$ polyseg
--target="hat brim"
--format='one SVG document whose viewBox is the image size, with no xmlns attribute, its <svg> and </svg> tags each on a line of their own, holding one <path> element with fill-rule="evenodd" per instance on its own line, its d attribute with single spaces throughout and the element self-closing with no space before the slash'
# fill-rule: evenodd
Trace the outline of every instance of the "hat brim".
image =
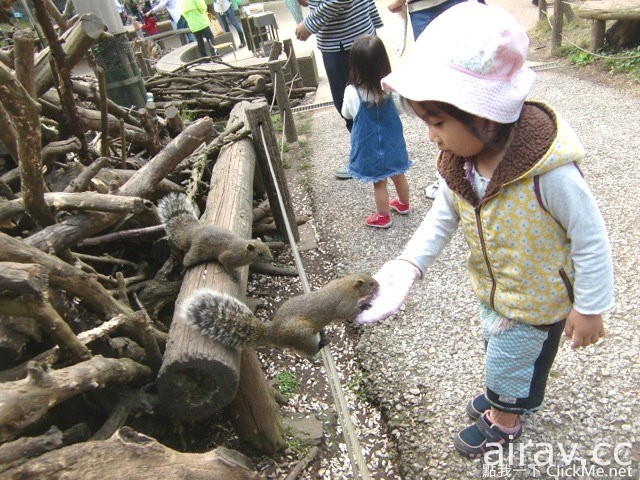
<svg viewBox="0 0 640 480">
<path fill-rule="evenodd" d="M 409 100 L 418 101 L 437 101 L 451 104 L 468 113 L 500 123 L 512 123 L 518 120 L 523 105 L 535 79 L 535 72 L 524 66 L 509 79 L 498 79 L 483 77 L 445 65 L 429 62 L 419 62 L 414 60 L 402 65 L 382 80 L 382 87 L 386 90 L 392 91 Z"/>
</svg>

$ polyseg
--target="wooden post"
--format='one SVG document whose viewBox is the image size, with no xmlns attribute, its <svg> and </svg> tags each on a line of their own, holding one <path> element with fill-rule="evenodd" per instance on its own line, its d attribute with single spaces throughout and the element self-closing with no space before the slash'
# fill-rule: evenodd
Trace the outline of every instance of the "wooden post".
<svg viewBox="0 0 640 480">
<path fill-rule="evenodd" d="M 285 135 L 286 141 L 290 143 L 296 142 L 298 140 L 297 133 L 290 106 L 281 62 L 279 61 L 269 61 L 268 65 L 271 75 L 272 82 L 274 86 L 274 92 L 279 109 Z"/>
<path fill-rule="evenodd" d="M 553 21 L 552 38 L 551 47 L 552 53 L 556 53 L 556 50 L 561 46 L 562 40 L 561 40 L 563 25 L 563 0 L 554 0 L 554 12 Z"/>
<path fill-rule="evenodd" d="M 236 431 L 241 439 L 248 442 L 255 448 L 264 453 L 272 454 L 286 446 L 281 416 L 273 394 L 273 388 L 265 379 L 255 352 L 251 349 L 242 350 L 240 381 L 238 393 L 227 409 L 227 413 Z"/>
<path fill-rule="evenodd" d="M 151 72 L 149 64 L 147 60 L 141 51 L 136 51 L 138 52 L 135 52 L 136 63 L 137 63 L 141 71 L 142 75 L 146 78 L 151 76 Z"/>
<path fill-rule="evenodd" d="M 543 20 L 547 18 L 547 9 L 548 5 L 547 4 L 547 0 L 539 0 L 538 8 L 539 10 L 538 20 Z"/>
<path fill-rule="evenodd" d="M 236 427 L 243 440 L 265 452 L 275 452 L 284 446 L 281 418 L 271 390 L 259 365 L 255 352 L 248 349 L 242 352 L 242 373 L 240 369 L 241 352 L 214 341 L 187 325 L 181 309 L 182 302 L 198 288 L 207 287 L 241 299 L 245 296 L 248 273 L 248 266 L 238 269 L 239 281 L 234 281 L 215 261 L 187 270 L 178 299 L 157 384 L 163 406 L 178 416 L 195 419 L 208 416 L 231 403 L 242 406 L 242 413 L 233 416 Z M 252 187 L 256 156 L 251 140 L 245 138 L 225 146 L 220 152 L 214 168 L 205 212 L 201 220 L 203 224 L 220 226 L 247 238 L 251 236 L 252 218 Z M 228 125 L 235 124 L 249 103 L 241 101 L 231 112 Z M 240 411 L 237 405 L 233 411 Z"/>
<path fill-rule="evenodd" d="M 252 134 L 260 168 L 271 208 L 276 225 L 283 238 L 288 241 L 299 241 L 299 233 L 284 172 L 281 165 L 280 156 L 267 104 L 262 101 L 251 105 L 246 111 L 248 124 Z M 286 217 L 289 221 L 294 239 L 289 239 L 284 221 Z M 280 191 L 284 205 L 284 211 L 281 210 L 276 188 Z M 272 178 L 270 164 L 275 174 L 275 184 Z M 266 144 L 266 152 L 263 145 Z M 268 156 L 271 160 L 269 164 Z"/>
<path fill-rule="evenodd" d="M 603 48 L 606 29 L 606 21 L 597 19 L 591 19 L 591 29 L 590 44 L 590 48 L 592 52 L 596 52 Z"/>
<path fill-rule="evenodd" d="M 297 59 L 295 51 L 291 39 L 284 39 L 283 42 L 283 47 L 288 59 L 287 62 L 293 83 L 294 88 L 303 88 L 303 81 L 301 76 Z"/>
</svg>

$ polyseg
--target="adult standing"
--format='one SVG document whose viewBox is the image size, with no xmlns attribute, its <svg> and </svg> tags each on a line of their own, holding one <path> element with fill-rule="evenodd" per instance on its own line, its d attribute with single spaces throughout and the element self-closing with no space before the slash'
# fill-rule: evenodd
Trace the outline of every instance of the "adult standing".
<svg viewBox="0 0 640 480">
<path fill-rule="evenodd" d="M 387 6 L 391 12 L 397 13 L 401 11 L 405 4 L 408 10 L 413 34 L 416 40 L 428 24 L 439 15 L 450 7 L 467 0 L 395 0 Z"/>
<path fill-rule="evenodd" d="M 335 108 L 341 113 L 345 89 L 347 85 L 350 66 L 350 51 L 353 43 L 357 37 L 363 34 L 375 35 L 375 30 L 383 26 L 382 21 L 373 0 L 308 0 L 298 0 L 301 5 L 310 7 L 310 13 L 296 28 L 296 38 L 305 42 L 313 33 L 317 39 L 317 46 L 321 53 Z M 334 172 L 337 177 L 343 179 L 352 178 L 346 167 L 341 167 Z M 347 128 L 350 132 L 354 120 L 345 119 Z"/>
<path fill-rule="evenodd" d="M 221 20 L 223 28 L 226 32 L 230 32 L 229 22 L 231 23 L 237 32 L 239 37 L 240 43 L 238 47 L 242 48 L 246 46 L 244 33 L 242 28 L 237 19 L 231 0 L 214 0 L 214 8 Z"/>
<path fill-rule="evenodd" d="M 409 13 L 409 17 L 415 41 L 429 23 L 439 15 L 453 6 L 467 0 L 394 0 L 387 6 L 390 11 L 396 13 L 401 13 L 405 5 Z M 427 198 L 434 199 L 439 185 L 440 178 L 437 172 L 437 178 L 434 183 L 426 187 L 425 193 Z M 479 3 L 485 3 L 484 0 L 480 0 Z"/>
<path fill-rule="evenodd" d="M 159 0 L 153 7 L 152 9 L 145 13 L 146 17 L 166 9 L 169 14 L 171 19 L 173 30 L 178 29 L 189 28 L 185 18 L 182 16 L 180 4 L 180 0 Z M 187 39 L 185 39 L 184 35 L 180 35 L 180 41 L 182 45 L 195 41 L 194 36 L 190 33 L 187 34 Z"/>
<path fill-rule="evenodd" d="M 207 8 L 204 0 L 180 0 L 181 11 L 182 15 L 186 20 L 189 27 L 195 36 L 199 52 L 201 57 L 205 57 L 216 54 L 214 46 L 214 37 L 210 27 L 210 22 L 207 12 Z M 212 51 L 210 54 L 208 51 L 207 44 Z"/>
</svg>

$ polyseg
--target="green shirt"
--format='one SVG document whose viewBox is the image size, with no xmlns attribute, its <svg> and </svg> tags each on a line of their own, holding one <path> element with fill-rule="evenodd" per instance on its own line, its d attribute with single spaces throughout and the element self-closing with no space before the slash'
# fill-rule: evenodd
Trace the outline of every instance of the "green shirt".
<svg viewBox="0 0 640 480">
<path fill-rule="evenodd" d="M 192 32 L 198 32 L 210 26 L 205 0 L 181 0 L 181 11 L 189 27 Z"/>
</svg>

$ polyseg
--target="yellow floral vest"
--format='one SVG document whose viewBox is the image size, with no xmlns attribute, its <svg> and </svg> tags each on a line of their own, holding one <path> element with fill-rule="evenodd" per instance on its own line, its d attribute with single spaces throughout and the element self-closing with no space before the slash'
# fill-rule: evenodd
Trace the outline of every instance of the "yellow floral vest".
<svg viewBox="0 0 640 480">
<path fill-rule="evenodd" d="M 468 264 L 472 285 L 478 299 L 506 318 L 535 325 L 544 325 L 554 323 L 566 317 L 572 305 L 572 290 L 574 270 L 570 254 L 570 241 L 564 229 L 546 210 L 539 197 L 538 176 L 561 165 L 580 162 L 584 155 L 582 147 L 573 130 L 546 105 L 538 103 L 528 103 L 527 114 L 522 117 L 514 139 L 504 158 L 517 159 L 519 169 L 498 175 L 498 183 L 492 178 L 484 198 L 472 204 L 459 193 L 452 189 L 455 208 L 460 217 L 465 237 L 470 249 Z M 538 133 L 529 138 L 517 138 L 530 130 L 542 127 L 542 121 L 554 131 L 545 146 L 546 151 L 535 158 L 529 153 L 536 149 L 530 144 Z"/>
</svg>

